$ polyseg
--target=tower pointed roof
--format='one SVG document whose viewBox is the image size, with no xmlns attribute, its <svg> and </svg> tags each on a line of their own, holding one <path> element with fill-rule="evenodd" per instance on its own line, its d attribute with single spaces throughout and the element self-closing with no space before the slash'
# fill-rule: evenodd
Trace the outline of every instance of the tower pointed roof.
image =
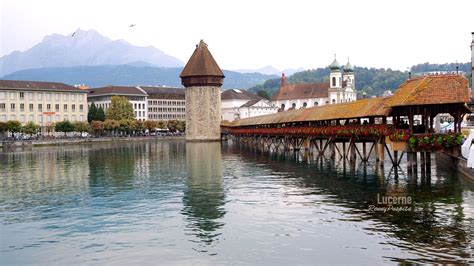
<svg viewBox="0 0 474 266">
<path fill-rule="evenodd" d="M 180 75 L 181 78 L 196 76 L 210 76 L 225 77 L 222 71 L 211 54 L 207 47 L 207 45 L 202 39 L 197 46 L 194 52 L 185 66 L 183 70 Z"/>
</svg>

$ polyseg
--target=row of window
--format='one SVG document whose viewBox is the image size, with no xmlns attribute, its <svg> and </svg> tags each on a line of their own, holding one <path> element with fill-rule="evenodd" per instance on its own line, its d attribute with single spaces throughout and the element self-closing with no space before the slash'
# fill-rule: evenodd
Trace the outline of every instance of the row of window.
<svg viewBox="0 0 474 266">
<path fill-rule="evenodd" d="M 135 117 L 142 117 L 146 116 L 145 111 L 134 111 Z"/>
<path fill-rule="evenodd" d="M 18 92 L 12 91 L 10 92 L 0 91 L 0 100 L 7 100 L 7 94 L 10 100 L 17 100 L 17 96 L 19 100 L 28 100 L 32 101 L 36 99 L 37 100 L 42 100 L 44 99 L 49 101 L 53 100 L 58 101 L 62 98 L 64 102 L 69 100 L 75 101 L 77 99 L 80 101 L 84 101 L 84 97 L 85 97 L 84 93 L 54 93 L 32 92 Z"/>
<path fill-rule="evenodd" d="M 145 109 L 145 104 L 137 103 L 139 104 L 135 103 L 134 106 L 134 108 L 135 110 L 140 109 Z"/>
<path fill-rule="evenodd" d="M 170 108 L 154 107 L 149 107 L 148 110 L 150 112 L 183 112 L 183 113 L 185 112 L 185 108 Z"/>
<path fill-rule="evenodd" d="M 70 118 L 66 115 L 64 115 L 62 120 L 60 120 L 60 116 L 58 115 L 52 116 L 54 115 L 46 115 L 48 116 L 39 115 L 36 117 L 36 121 L 34 115 L 24 116 L 26 115 L 19 115 L 18 118 L 15 114 L 11 114 L 8 120 L 18 120 L 22 123 L 33 122 L 37 123 L 50 122 L 58 122 L 64 120 L 68 120 L 73 122 L 77 121 L 85 121 L 85 117 L 84 115 L 80 115 L 78 120 L 76 115 L 72 115 Z M 7 115 L 0 115 L 0 122 L 6 122 L 7 120 Z"/>
<path fill-rule="evenodd" d="M 185 102 L 184 100 L 176 101 L 171 101 L 153 100 L 148 100 L 148 104 L 151 105 L 160 105 L 177 106 L 185 106 Z"/>
<path fill-rule="evenodd" d="M 0 103 L 0 112 L 2 112 L 6 111 L 6 104 L 4 103 Z M 16 106 L 18 106 L 14 103 L 10 103 L 10 111 L 16 111 Z M 28 110 L 31 112 L 35 111 L 34 108 L 34 104 L 28 104 Z M 19 110 L 21 111 L 25 111 L 25 104 L 21 103 L 20 105 L 19 103 Z M 37 104 L 37 111 L 43 111 L 43 104 Z M 46 104 L 46 111 L 52 111 L 52 104 Z M 55 107 L 54 111 L 59 112 L 60 110 L 60 104 L 55 104 L 54 107 Z M 64 104 L 63 107 L 63 111 L 66 112 L 68 111 L 68 104 Z M 76 105 L 72 103 L 71 107 L 71 111 L 76 111 Z M 79 107 L 79 111 L 84 111 L 84 105 L 80 103 Z"/>
<path fill-rule="evenodd" d="M 185 119 L 185 115 L 183 114 L 149 114 L 148 117 L 148 119 L 156 120 L 167 119 Z"/>
</svg>

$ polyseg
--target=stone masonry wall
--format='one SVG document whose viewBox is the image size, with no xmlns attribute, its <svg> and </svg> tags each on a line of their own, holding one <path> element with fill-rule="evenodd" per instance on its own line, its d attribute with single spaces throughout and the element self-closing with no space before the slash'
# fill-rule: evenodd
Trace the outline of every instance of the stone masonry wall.
<svg viewBox="0 0 474 266">
<path fill-rule="evenodd" d="M 193 86 L 191 87 L 187 87 L 185 92 L 186 98 L 186 140 L 193 141 L 211 141 L 220 140 L 221 103 L 220 92 L 220 88 L 215 86 Z"/>
</svg>

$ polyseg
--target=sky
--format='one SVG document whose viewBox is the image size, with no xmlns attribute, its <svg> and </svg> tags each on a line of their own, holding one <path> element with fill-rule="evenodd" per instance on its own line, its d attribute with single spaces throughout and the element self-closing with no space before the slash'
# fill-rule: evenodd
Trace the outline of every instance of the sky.
<svg viewBox="0 0 474 266">
<path fill-rule="evenodd" d="M 328 1 L 294 0 L 288 1 L 226 0 L 153 1 L 139 0 L 116 1 L 98 0 L 0 0 L 0 57 L 16 50 L 24 51 L 41 41 L 47 35 L 55 33 L 70 34 L 79 28 L 85 30 L 93 29 L 112 39 L 123 39 L 134 45 L 143 46 L 152 45 L 186 63 L 199 40 L 204 39 L 217 62 L 223 69 L 256 69 L 269 65 L 279 69 L 296 68 L 313 69 L 330 65 L 336 53 L 339 63 L 346 63 L 348 56 L 353 65 L 368 67 L 380 67 L 405 70 L 410 66 L 419 63 L 470 62 L 471 32 L 474 32 L 474 1 L 435 1 L 413 0 L 382 1 L 348 0 Z M 129 24 L 137 24 L 132 29 Z"/>
</svg>

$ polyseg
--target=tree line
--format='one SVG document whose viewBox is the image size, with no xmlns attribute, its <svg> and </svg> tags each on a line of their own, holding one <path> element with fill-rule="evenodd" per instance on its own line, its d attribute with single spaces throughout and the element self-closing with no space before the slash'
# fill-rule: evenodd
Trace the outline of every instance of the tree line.
<svg viewBox="0 0 474 266">
<path fill-rule="evenodd" d="M 410 71 L 413 75 L 425 72 L 440 71 L 444 71 L 455 72 L 457 66 L 459 71 L 466 73 L 466 77 L 470 80 L 470 63 L 458 63 L 436 64 L 425 63 L 415 65 L 406 71 L 393 70 L 389 68 L 377 68 L 355 67 L 355 83 L 357 91 L 361 93 L 365 92 L 369 96 L 380 96 L 386 90 L 394 91 L 404 82 L 408 79 Z M 330 69 L 326 67 L 311 70 L 307 70 L 295 73 L 286 79 L 286 83 L 306 83 L 329 82 Z M 270 97 L 278 90 L 281 82 L 281 77 L 268 80 L 261 84 L 248 88 L 251 92 Z"/>
<path fill-rule="evenodd" d="M 48 126 L 58 132 L 62 132 L 65 136 L 71 132 L 89 132 L 97 136 L 101 136 L 108 135 L 108 136 L 145 134 L 146 131 L 153 132 L 156 130 L 167 130 L 170 132 L 185 132 L 186 126 L 185 121 L 175 120 L 161 121 L 145 120 L 147 121 L 136 120 L 132 105 L 126 97 L 118 96 L 112 96 L 110 106 L 105 113 L 102 107 L 97 108 L 93 102 L 88 110 L 88 122 L 80 121 L 72 122 L 67 120 L 57 122 Z M 31 121 L 22 126 L 20 121 L 13 120 L 5 122 L 0 122 L 0 137 L 4 137 L 7 132 L 11 133 L 12 138 L 15 134 L 19 133 L 31 136 L 39 133 L 41 129 L 39 125 Z"/>
</svg>

